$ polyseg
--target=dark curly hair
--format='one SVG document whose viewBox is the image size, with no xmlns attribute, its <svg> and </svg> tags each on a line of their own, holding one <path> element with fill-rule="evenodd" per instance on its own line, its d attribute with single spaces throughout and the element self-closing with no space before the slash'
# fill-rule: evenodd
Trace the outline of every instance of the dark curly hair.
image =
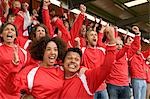
<svg viewBox="0 0 150 99">
<path fill-rule="evenodd" d="M 51 39 L 47 36 L 46 37 L 42 37 L 39 41 L 33 41 L 31 45 L 30 52 L 32 58 L 38 60 L 43 61 L 43 58 L 46 47 L 48 43 L 52 41 L 55 42 L 58 48 L 58 58 L 56 59 L 61 60 L 62 60 L 64 53 L 65 52 L 67 47 L 66 46 L 66 45 L 63 41 L 63 40 L 57 37 L 55 37 Z"/>
</svg>

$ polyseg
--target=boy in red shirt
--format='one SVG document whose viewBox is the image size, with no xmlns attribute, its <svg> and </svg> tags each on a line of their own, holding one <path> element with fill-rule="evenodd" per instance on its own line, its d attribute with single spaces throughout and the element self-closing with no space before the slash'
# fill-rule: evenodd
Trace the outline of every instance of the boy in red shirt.
<svg viewBox="0 0 150 99">
<path fill-rule="evenodd" d="M 63 61 L 64 65 L 65 79 L 64 87 L 63 91 L 61 95 L 61 98 L 69 99 L 72 98 L 74 99 L 79 98 L 91 99 L 93 98 L 93 94 L 97 89 L 100 85 L 105 79 L 109 73 L 113 62 L 115 58 L 114 59 L 115 51 L 115 46 L 110 46 L 108 45 L 106 48 L 106 56 L 103 63 L 101 65 L 97 64 L 94 64 L 95 66 L 96 67 L 85 71 L 83 74 L 79 75 L 79 71 L 81 59 L 81 54 L 82 52 L 77 48 L 72 48 L 68 49 L 67 54 L 66 52 L 65 57 Z M 107 34 L 110 35 L 107 37 L 110 37 L 110 42 L 109 44 L 115 44 L 114 35 L 112 30 L 111 32 Z M 113 58 L 110 61 L 109 57 Z"/>
</svg>

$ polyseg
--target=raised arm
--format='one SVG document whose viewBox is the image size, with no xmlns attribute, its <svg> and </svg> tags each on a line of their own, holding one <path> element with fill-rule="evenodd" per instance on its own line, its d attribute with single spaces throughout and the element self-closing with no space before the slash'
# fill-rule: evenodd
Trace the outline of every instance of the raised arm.
<svg viewBox="0 0 150 99">
<path fill-rule="evenodd" d="M 137 26 L 133 26 L 132 29 L 135 33 L 134 41 L 132 42 L 131 47 L 128 51 L 127 55 L 129 60 L 130 60 L 130 59 L 140 48 L 140 40 L 141 38 L 140 37 L 141 33 L 138 27 Z"/>
<path fill-rule="evenodd" d="M 118 51 L 116 55 L 116 60 L 118 60 L 125 55 L 125 53 L 129 50 L 130 46 L 130 45 L 125 44 L 123 48 Z"/>
<path fill-rule="evenodd" d="M 109 27 L 108 29 L 107 27 L 108 34 L 106 34 L 110 41 L 109 42 L 109 43 L 106 48 L 106 54 L 104 62 L 102 66 L 95 66 L 96 68 L 89 70 L 86 71 L 85 74 L 87 78 L 87 83 L 89 88 L 92 94 L 93 93 L 94 93 L 102 82 L 106 79 L 106 77 L 110 74 L 111 68 L 113 65 L 116 55 L 116 47 L 114 33 L 113 31 L 115 30 L 111 27 Z"/>
<path fill-rule="evenodd" d="M 24 23 L 23 28 L 24 30 L 28 28 L 29 25 L 30 27 L 31 23 L 31 19 L 30 14 L 28 10 L 29 4 L 25 2 L 24 4 L 23 2 L 23 7 L 25 15 L 24 13 Z"/>
<path fill-rule="evenodd" d="M 71 41 L 71 37 L 69 32 L 64 25 L 62 20 L 57 17 L 54 17 L 52 21 L 53 21 L 58 28 L 62 33 L 62 39 L 67 43 L 70 39 Z"/>
<path fill-rule="evenodd" d="M 75 21 L 70 31 L 71 35 L 71 43 L 74 47 L 75 43 L 74 39 L 78 36 L 82 25 L 85 17 L 84 12 L 85 14 L 86 8 L 84 5 L 80 5 L 80 10 L 81 12 Z"/>
<path fill-rule="evenodd" d="M 42 17 L 44 25 L 46 25 L 49 31 L 49 36 L 52 38 L 54 34 L 53 28 L 52 27 L 49 13 L 48 6 L 50 5 L 50 1 L 48 0 L 43 0 L 43 4 L 42 13 Z"/>
<path fill-rule="evenodd" d="M 107 26 L 102 25 L 102 26 L 98 34 L 98 40 L 97 45 L 100 47 L 105 47 L 105 45 L 102 41 L 102 40 L 104 36 L 104 34 L 103 34 L 106 27 Z M 100 27 L 99 26 L 99 28 L 100 28 Z"/>
<path fill-rule="evenodd" d="M 9 10 L 10 6 L 9 5 L 8 0 L 3 0 L 3 2 L 6 6 L 5 7 L 5 12 L 2 17 L 1 19 L 2 23 L 6 22 L 7 21 L 8 13 L 9 15 Z M 2 5 L 2 0 L 1 3 Z"/>
</svg>

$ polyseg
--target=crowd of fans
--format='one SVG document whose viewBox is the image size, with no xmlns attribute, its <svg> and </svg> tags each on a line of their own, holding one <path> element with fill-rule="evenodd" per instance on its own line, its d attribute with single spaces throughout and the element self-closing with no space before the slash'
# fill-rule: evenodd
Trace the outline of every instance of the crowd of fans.
<svg viewBox="0 0 150 99">
<path fill-rule="evenodd" d="M 51 4 L 49 0 L 42 0 L 40 8 L 29 13 L 29 4 L 25 2 L 17 0 L 1 0 L 1 6 L 5 6 L 0 11 L 2 15 L 0 18 L 0 85 L 0 99 L 71 99 L 130 99 L 132 96 L 136 99 L 150 99 L 150 50 L 141 51 L 141 34 L 140 30 L 137 26 L 133 26 L 132 31 L 136 34 L 134 38 L 127 35 L 122 35 L 117 32 L 117 27 L 115 26 L 104 25 L 94 22 L 87 22 L 87 19 L 85 15 L 86 7 L 81 3 L 80 8 L 81 13 L 75 16 L 74 22 L 71 21 L 70 12 L 64 14 L 63 8 L 60 6 L 62 16 L 57 16 L 54 9 L 48 8 Z"/>
</svg>

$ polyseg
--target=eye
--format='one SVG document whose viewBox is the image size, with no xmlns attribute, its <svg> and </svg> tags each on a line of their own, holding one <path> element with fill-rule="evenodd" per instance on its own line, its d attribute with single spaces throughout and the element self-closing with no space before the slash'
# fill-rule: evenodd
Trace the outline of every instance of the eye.
<svg viewBox="0 0 150 99">
<path fill-rule="evenodd" d="M 52 49 L 48 48 L 47 47 L 46 51 L 50 51 Z"/>
<path fill-rule="evenodd" d="M 45 32 L 45 30 L 42 30 L 42 32 Z"/>
<path fill-rule="evenodd" d="M 77 61 L 81 60 L 79 58 L 75 58 L 76 62 Z"/>
<path fill-rule="evenodd" d="M 13 31 L 15 31 L 15 29 L 13 28 L 10 29 Z"/>
<path fill-rule="evenodd" d="M 58 51 L 58 48 L 55 48 L 54 51 Z"/>
<path fill-rule="evenodd" d="M 4 31 L 7 31 L 8 29 L 9 28 L 5 28 Z"/>
<path fill-rule="evenodd" d="M 73 58 L 71 57 L 67 57 L 68 60 L 71 60 Z"/>
</svg>

